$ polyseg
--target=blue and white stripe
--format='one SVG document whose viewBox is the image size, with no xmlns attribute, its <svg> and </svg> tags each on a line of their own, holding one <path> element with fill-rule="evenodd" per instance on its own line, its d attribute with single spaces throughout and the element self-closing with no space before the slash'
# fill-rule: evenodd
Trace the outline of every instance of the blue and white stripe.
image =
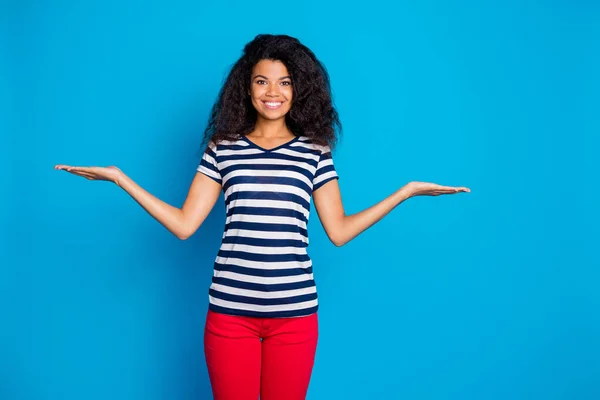
<svg viewBox="0 0 600 400">
<path fill-rule="evenodd" d="M 199 171 L 222 185 L 226 209 L 226 221 L 221 245 L 214 264 L 214 273 L 209 292 L 209 307 L 212 311 L 233 315 L 269 318 L 306 316 L 315 313 L 318 308 L 318 298 L 313 275 L 312 262 L 307 252 L 309 242 L 307 228 L 310 212 L 310 201 L 312 193 L 327 182 L 338 177 L 334 167 L 329 147 L 316 144 L 304 136 L 300 136 L 274 149 L 263 149 L 245 137 L 236 141 L 224 141 L 217 144 L 210 142 L 198 167 Z"/>
</svg>

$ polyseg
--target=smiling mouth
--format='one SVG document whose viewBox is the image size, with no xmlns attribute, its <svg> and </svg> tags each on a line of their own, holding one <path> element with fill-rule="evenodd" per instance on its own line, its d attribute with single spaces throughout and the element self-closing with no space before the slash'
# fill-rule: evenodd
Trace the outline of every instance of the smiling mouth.
<svg viewBox="0 0 600 400">
<path fill-rule="evenodd" d="M 263 103 L 267 109 L 269 109 L 273 110 L 277 109 L 281 106 L 283 102 L 279 101 L 280 102 L 267 101 L 263 101 Z"/>
</svg>

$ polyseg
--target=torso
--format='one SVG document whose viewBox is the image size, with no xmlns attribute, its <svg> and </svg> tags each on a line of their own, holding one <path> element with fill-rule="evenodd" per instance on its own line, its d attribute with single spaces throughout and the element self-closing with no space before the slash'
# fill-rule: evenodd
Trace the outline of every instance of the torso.
<svg viewBox="0 0 600 400">
<path fill-rule="evenodd" d="M 314 144 L 307 138 L 302 136 L 280 140 L 277 144 L 260 142 L 255 142 L 248 137 L 232 142 L 223 142 L 214 148 L 214 167 L 218 172 L 223 187 L 226 209 L 226 222 L 220 248 L 214 264 L 214 276 L 209 291 L 209 306 L 212 311 L 228 314 L 261 317 L 294 317 L 314 314 L 318 308 L 317 293 L 313 275 L 312 262 L 307 252 L 308 240 L 307 226 L 310 212 L 310 202 L 319 163 L 325 147 Z M 318 180 L 322 181 L 325 176 L 321 174 Z"/>
</svg>

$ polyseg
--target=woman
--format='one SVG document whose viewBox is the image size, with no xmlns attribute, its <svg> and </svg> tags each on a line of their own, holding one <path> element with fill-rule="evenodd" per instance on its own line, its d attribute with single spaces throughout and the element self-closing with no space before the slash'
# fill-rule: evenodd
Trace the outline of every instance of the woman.
<svg viewBox="0 0 600 400">
<path fill-rule="evenodd" d="M 204 349 L 214 397 L 218 400 L 242 400 L 246 399 L 289 400 L 305 398 L 316 352 L 318 333 L 317 311 L 318 305 L 310 258 L 307 253 L 307 228 L 311 196 L 326 234 L 337 247 L 343 245 L 377 222 L 403 201 L 413 196 L 449 194 L 471 191 L 464 187 L 451 187 L 422 182 L 410 182 L 376 205 L 353 215 L 345 215 L 331 154 L 341 127 L 337 113 L 332 104 L 328 74 L 312 52 L 295 38 L 283 35 L 259 35 L 246 45 L 242 56 L 232 68 L 213 108 L 204 139 L 205 151 L 182 208 L 170 206 L 148 193 L 116 167 L 78 167 L 57 164 L 56 168 L 93 180 L 109 180 L 121 187 L 150 214 L 180 239 L 187 239 L 199 228 L 223 190 L 227 216 L 220 249 L 215 261 L 205 328 Z"/>
</svg>

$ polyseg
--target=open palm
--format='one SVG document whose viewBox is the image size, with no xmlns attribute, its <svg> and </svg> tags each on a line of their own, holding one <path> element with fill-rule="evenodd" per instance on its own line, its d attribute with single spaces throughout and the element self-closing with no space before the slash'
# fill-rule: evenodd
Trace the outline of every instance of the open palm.
<svg viewBox="0 0 600 400">
<path fill-rule="evenodd" d="M 406 186 L 411 194 L 411 196 L 436 196 L 446 194 L 454 194 L 462 192 L 470 192 L 470 189 L 466 187 L 461 187 L 443 186 L 438 184 L 426 182 L 418 182 L 414 181 L 407 184 Z"/>
<path fill-rule="evenodd" d="M 90 167 L 72 166 L 59 164 L 55 165 L 54 169 L 59 170 L 63 170 L 72 174 L 76 175 L 81 176 L 89 180 L 100 180 L 107 181 L 116 182 L 120 175 L 122 173 L 120 169 L 115 166 L 103 167 L 98 167 L 96 166 Z"/>
</svg>

